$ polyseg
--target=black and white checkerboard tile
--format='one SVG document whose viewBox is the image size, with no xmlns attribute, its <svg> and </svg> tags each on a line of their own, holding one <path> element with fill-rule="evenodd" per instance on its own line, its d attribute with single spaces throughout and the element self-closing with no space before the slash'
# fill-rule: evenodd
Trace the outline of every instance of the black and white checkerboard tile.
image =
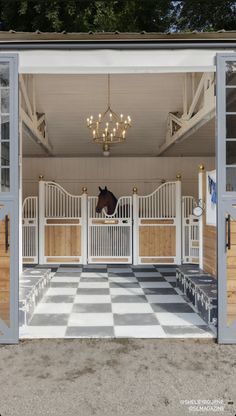
<svg viewBox="0 0 236 416">
<path fill-rule="evenodd" d="M 175 286 L 175 267 L 106 265 L 91 265 L 83 267 L 59 267 L 51 281 L 51 285 L 45 296 L 37 307 L 29 325 L 22 337 L 44 338 L 51 337 L 60 338 L 95 337 L 99 338 L 108 337 L 149 338 L 211 338 L 215 335 L 186 300 L 183 295 Z"/>
</svg>

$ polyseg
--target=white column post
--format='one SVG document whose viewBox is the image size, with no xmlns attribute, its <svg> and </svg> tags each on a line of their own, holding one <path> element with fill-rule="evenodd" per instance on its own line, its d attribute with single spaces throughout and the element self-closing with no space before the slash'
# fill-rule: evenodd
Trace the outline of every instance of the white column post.
<svg viewBox="0 0 236 416">
<path fill-rule="evenodd" d="M 185 73 L 184 79 L 183 90 L 183 115 L 185 119 L 187 117 L 188 109 L 188 73 Z"/>
<path fill-rule="evenodd" d="M 203 268 L 203 213 L 199 218 L 199 266 L 202 270 Z M 202 163 L 200 166 L 199 164 L 198 183 L 198 197 L 199 201 L 202 205 L 203 207 L 203 188 L 204 170 L 204 166 Z"/>
<path fill-rule="evenodd" d="M 176 264 L 179 265 L 181 264 L 182 242 L 181 234 L 182 226 L 182 204 L 181 179 L 181 175 L 177 173 L 176 178 Z"/>
<path fill-rule="evenodd" d="M 184 262 L 186 257 L 185 246 L 185 227 L 186 221 L 184 217 L 184 207 L 185 209 L 184 201 L 185 201 L 184 197 L 181 197 L 181 234 L 182 254 L 181 256 L 183 264 Z"/>
<path fill-rule="evenodd" d="M 40 174 L 39 179 L 39 194 L 38 192 L 39 198 L 38 216 L 39 222 L 38 226 L 39 234 L 39 264 L 44 264 L 45 262 L 44 258 L 46 257 L 44 256 L 45 250 L 45 221 L 45 187 L 44 176 Z"/>
<path fill-rule="evenodd" d="M 138 195 L 138 191 L 136 187 L 134 187 L 133 190 L 133 265 L 138 265 L 139 251 L 139 210 Z"/>
<path fill-rule="evenodd" d="M 86 265 L 88 260 L 88 210 L 88 201 L 87 188 L 83 186 L 82 190 L 81 203 L 81 217 L 82 225 L 81 232 L 82 230 L 81 237 L 81 246 L 82 254 L 81 252 L 82 260 L 82 264 Z"/>
<path fill-rule="evenodd" d="M 22 192 L 22 121 L 20 116 L 19 127 L 19 276 L 21 275 L 23 270 L 22 241 L 23 236 L 22 235 L 22 205 L 23 201 Z M 21 108 L 21 91 L 19 94 L 19 108 Z"/>
</svg>

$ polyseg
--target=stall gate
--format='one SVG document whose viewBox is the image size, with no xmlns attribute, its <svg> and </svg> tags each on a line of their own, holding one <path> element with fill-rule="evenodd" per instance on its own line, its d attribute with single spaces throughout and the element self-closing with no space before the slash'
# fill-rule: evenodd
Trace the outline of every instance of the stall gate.
<svg viewBox="0 0 236 416">
<path fill-rule="evenodd" d="M 97 197 L 88 197 L 88 263 L 121 263 L 132 264 L 132 197 L 128 196 L 124 196 L 120 198 L 119 197 L 115 211 L 112 215 L 107 215 L 104 209 L 100 214 L 96 213 Z"/>
<path fill-rule="evenodd" d="M 181 181 L 166 182 L 149 195 L 139 196 L 135 187 L 133 191 L 133 196 L 120 196 L 114 214 L 109 216 L 104 209 L 101 214 L 96 213 L 97 197 L 93 196 L 88 197 L 86 188 L 83 188 L 83 195 L 77 196 L 69 193 L 58 184 L 39 180 L 39 200 L 35 197 L 27 197 L 23 205 L 23 263 L 58 264 L 112 263 L 137 264 L 181 264 L 181 250 L 183 263 L 199 263 L 199 234 L 198 219 L 192 215 L 194 203 L 194 197 L 181 197 Z"/>
<path fill-rule="evenodd" d="M 80 196 L 71 195 L 59 185 L 53 182 L 45 182 L 41 180 L 39 184 L 39 260 L 40 264 L 60 263 L 61 264 L 71 264 L 86 263 L 86 246 L 87 226 L 86 222 L 87 198 L 86 192 Z"/>
<path fill-rule="evenodd" d="M 182 199 L 182 259 L 183 263 L 188 263 L 199 264 L 199 218 L 193 215 L 193 212 L 195 200 L 193 196 L 183 196 Z"/>
<path fill-rule="evenodd" d="M 181 180 L 176 181 L 164 183 L 152 193 L 146 196 L 139 196 L 134 193 L 134 242 L 135 246 L 134 255 L 134 264 L 181 264 Z"/>
<path fill-rule="evenodd" d="M 26 198 L 23 202 L 22 211 L 22 251 L 23 263 L 38 264 L 38 196 L 31 196 Z"/>
</svg>

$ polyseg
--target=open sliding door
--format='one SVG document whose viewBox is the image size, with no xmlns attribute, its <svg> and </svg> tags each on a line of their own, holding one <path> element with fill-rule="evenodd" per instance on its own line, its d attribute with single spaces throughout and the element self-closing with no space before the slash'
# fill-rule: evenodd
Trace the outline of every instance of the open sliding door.
<svg viewBox="0 0 236 416">
<path fill-rule="evenodd" d="M 18 201 L 19 197 L 18 178 L 18 75 L 18 64 L 17 55 L 0 54 L 0 343 L 14 343 L 18 341 L 18 295 L 19 265 L 19 216 Z"/>
<path fill-rule="evenodd" d="M 218 193 L 218 283 L 218 339 L 220 343 L 236 343 L 236 54 L 218 54 L 217 59 L 217 171 Z"/>
</svg>

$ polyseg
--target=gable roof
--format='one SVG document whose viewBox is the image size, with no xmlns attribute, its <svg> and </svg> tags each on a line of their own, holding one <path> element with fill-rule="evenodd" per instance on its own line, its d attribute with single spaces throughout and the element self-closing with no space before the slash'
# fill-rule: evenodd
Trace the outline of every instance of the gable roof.
<svg viewBox="0 0 236 416">
<path fill-rule="evenodd" d="M 127 43 L 125 42 L 134 43 L 174 43 L 190 43 L 199 42 L 204 44 L 205 42 L 210 43 L 229 43 L 236 42 L 236 31 L 226 31 L 222 30 L 217 32 L 197 32 L 165 33 L 144 32 L 139 33 L 123 32 L 92 32 L 82 33 L 52 32 L 42 32 L 38 31 L 34 32 L 16 32 L 13 30 L 8 31 L 0 31 L 0 44 L 9 43 L 17 44 L 28 43 L 26 44 L 49 43 L 95 43 Z"/>
</svg>

